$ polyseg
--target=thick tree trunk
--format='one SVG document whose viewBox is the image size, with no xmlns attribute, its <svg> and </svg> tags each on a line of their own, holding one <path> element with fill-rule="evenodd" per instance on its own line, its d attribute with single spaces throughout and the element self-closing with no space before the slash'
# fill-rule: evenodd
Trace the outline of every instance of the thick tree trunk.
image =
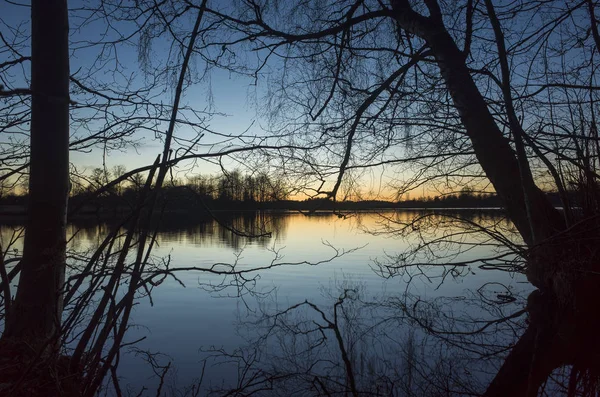
<svg viewBox="0 0 600 397">
<path fill-rule="evenodd" d="M 555 369 L 572 361 L 572 357 L 568 354 L 569 350 L 562 341 L 563 335 L 558 332 L 556 326 L 556 315 L 559 309 L 538 290 L 532 292 L 528 299 L 529 324 L 525 332 L 513 347 L 496 375 L 486 390 L 485 397 L 522 396 L 537 396 L 539 389 Z"/>
<path fill-rule="evenodd" d="M 56 332 L 59 326 L 62 309 L 61 290 L 65 273 L 66 233 L 66 220 L 69 185 L 69 67 L 68 40 L 68 16 L 66 0 L 33 0 L 31 6 L 32 33 L 31 38 L 31 75 L 32 107 L 31 111 L 29 201 L 21 273 L 16 296 L 7 324 L 5 337 L 26 341 L 29 345 L 42 347 Z"/>
<path fill-rule="evenodd" d="M 530 282 L 539 288 L 530 295 L 528 303 L 529 326 L 509 354 L 486 392 L 485 396 L 535 396 L 554 369 L 571 364 L 584 369 L 592 366 L 592 373 L 598 373 L 596 363 L 600 347 L 597 341 L 596 306 L 589 304 L 596 301 L 597 279 L 598 250 L 595 244 L 599 228 L 595 217 L 566 229 L 563 218 L 537 186 L 529 170 L 524 148 L 519 147 L 518 138 L 527 138 L 512 109 L 508 64 L 502 57 L 504 98 L 519 154 L 515 154 L 509 141 L 498 127 L 465 62 L 465 56 L 444 26 L 437 0 L 424 0 L 430 15 L 426 17 L 413 11 L 408 0 L 391 0 L 393 15 L 399 26 L 425 40 L 433 53 L 443 78 L 472 144 L 479 163 L 504 203 L 509 216 L 530 248 L 527 260 L 527 275 Z M 494 15 L 492 3 L 486 2 L 494 26 L 500 57 L 506 56 L 500 26 Z"/>
<path fill-rule="evenodd" d="M 565 229 L 562 217 L 532 180 L 522 180 L 517 159 L 508 139 L 504 137 L 493 118 L 466 65 L 464 55 L 459 49 L 439 18 L 435 16 L 425 17 L 413 11 L 407 0 L 393 0 L 392 5 L 395 19 L 402 28 L 424 39 L 432 50 L 444 80 L 472 144 L 479 163 L 504 203 L 509 216 L 516 226 L 526 243 L 530 245 L 540 243 L 560 230 Z M 530 184 L 532 194 L 527 197 L 530 211 L 528 215 L 523 188 L 523 184 Z"/>
<path fill-rule="evenodd" d="M 563 364 L 553 350 L 549 340 L 539 341 L 537 336 L 539 329 L 530 326 L 514 346 L 496 375 L 488 387 L 484 395 L 486 397 L 502 397 L 509 396 L 516 397 L 537 396 L 539 388 L 552 372 L 556 368 Z"/>
</svg>

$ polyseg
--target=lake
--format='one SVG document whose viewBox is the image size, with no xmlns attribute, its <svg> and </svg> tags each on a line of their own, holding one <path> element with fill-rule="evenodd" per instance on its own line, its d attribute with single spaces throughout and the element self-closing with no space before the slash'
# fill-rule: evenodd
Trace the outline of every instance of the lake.
<svg viewBox="0 0 600 397">
<path fill-rule="evenodd" d="M 409 392 L 426 395 L 445 381 L 459 377 L 464 384 L 446 386 L 481 392 L 500 364 L 508 346 L 518 337 L 524 326 L 525 315 L 498 321 L 522 310 L 531 287 L 519 271 L 521 264 L 507 247 L 519 244 L 518 236 L 499 210 L 445 210 L 441 212 L 412 210 L 337 214 L 326 212 L 307 215 L 295 212 L 214 213 L 218 220 L 166 214 L 157 233 L 152 261 L 156 267 L 183 268 L 146 291 L 140 291 L 125 342 L 140 341 L 123 349 L 119 366 L 119 383 L 124 393 L 154 395 L 158 387 L 169 395 L 192 394 L 201 378 L 200 395 L 232 389 L 263 390 L 259 395 L 279 395 L 283 392 L 301 395 L 326 394 L 348 380 L 347 364 L 352 363 L 357 386 L 367 390 Z M 73 261 L 97 247 L 111 227 L 110 223 L 88 220 L 69 224 L 69 250 Z M 3 248 L 19 224 L 0 228 Z M 225 271 L 232 269 L 243 272 L 236 277 L 210 273 L 206 270 Z M 169 370 L 161 383 L 158 375 L 169 362 Z M 109 384 L 107 394 L 115 393 Z"/>
</svg>

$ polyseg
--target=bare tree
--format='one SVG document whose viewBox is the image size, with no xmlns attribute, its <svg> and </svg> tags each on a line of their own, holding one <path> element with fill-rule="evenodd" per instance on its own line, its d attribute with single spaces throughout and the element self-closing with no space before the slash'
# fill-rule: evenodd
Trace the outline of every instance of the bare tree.
<svg viewBox="0 0 600 397">
<path fill-rule="evenodd" d="M 489 395 L 536 392 L 555 367 L 568 364 L 587 365 L 587 346 L 594 346 L 593 337 L 582 325 L 594 316 L 591 306 L 598 262 L 598 185 L 599 147 L 596 121 L 598 88 L 594 64 L 600 47 L 596 1 L 536 1 L 496 5 L 489 1 L 440 2 L 433 0 L 282 2 L 243 0 L 231 7 L 205 1 L 139 2 L 131 8 L 118 1 L 98 1 L 70 10 L 83 21 L 73 31 L 99 20 L 109 29 L 97 39 L 68 40 L 66 3 L 54 3 L 48 13 L 36 13 L 42 2 L 32 3 L 32 35 L 19 25 L 0 37 L 7 60 L 1 63 L 2 132 L 11 138 L 0 145 L 3 179 L 14 181 L 30 173 L 31 202 L 25 252 L 17 268 L 1 268 L 7 322 L 5 341 L 27 329 L 27 321 L 42 321 L 39 331 L 36 354 L 42 354 L 76 328 L 81 336 L 69 360 L 69 373 L 86 374 L 80 382 L 85 395 L 93 395 L 115 364 L 137 290 L 150 290 L 154 279 L 173 275 L 170 264 L 154 268 L 150 259 L 156 231 L 150 227 L 160 216 L 166 198 L 161 190 L 174 166 L 205 161 L 221 164 L 223 156 L 245 161 L 238 155 L 252 151 L 276 151 L 281 172 L 307 194 L 335 199 L 345 190 L 353 191 L 347 177 L 370 172 L 392 177 L 399 193 L 439 183 L 439 190 L 457 190 L 466 185 L 497 192 L 522 241 L 518 242 L 468 219 L 448 218 L 482 234 L 520 258 L 518 266 L 541 292 L 532 295 L 528 307 L 531 323 L 488 391 Z M 109 151 L 138 146 L 141 130 L 164 144 L 155 163 L 104 179 L 92 195 L 99 195 L 132 178 L 140 190 L 131 211 L 88 258 L 77 263 L 79 273 L 61 287 L 64 270 L 64 229 L 68 188 L 68 151 L 100 150 L 105 163 Z M 203 81 L 214 65 L 257 78 L 270 74 L 263 113 L 270 121 L 271 136 L 238 136 L 211 131 L 204 122 L 210 115 L 185 105 L 181 96 L 191 82 Z M 231 170 L 219 183 L 222 194 L 233 200 L 244 200 L 244 179 Z M 127 75 L 119 57 L 121 48 L 138 50 L 142 74 Z M 97 51 L 99 57 L 69 74 L 68 49 L 75 52 Z M 261 199 L 280 199 L 286 188 L 269 184 L 259 176 L 256 188 Z M 556 188 L 566 211 L 558 212 L 540 187 Z M 53 48 L 60 50 L 48 69 L 40 68 L 38 50 L 43 54 Z M 23 272 L 13 306 L 8 285 L 21 268 Z M 59 140 L 39 141 L 38 127 L 60 132 Z M 52 192 L 52 209 L 42 213 L 41 186 Z M 425 216 L 415 221 L 394 224 L 401 233 L 432 218 Z M 204 152 L 195 151 L 205 134 L 213 134 L 220 143 L 210 142 Z M 414 256 L 384 268 L 392 271 L 415 263 Z M 153 45 L 166 44 L 168 57 L 153 57 Z M 244 276 L 234 266 L 225 272 L 246 286 Z M 435 254 L 436 238 L 415 249 Z M 33 280 L 44 273 L 44 288 L 33 291 Z M 37 154 L 38 143 L 61 151 Z M 43 304 L 45 316 L 33 320 L 35 306 Z M 248 63 L 246 48 L 253 51 L 260 63 Z M 192 58 L 202 60 L 206 68 L 194 70 Z M 62 295 L 69 309 L 60 322 Z M 61 171 L 48 175 L 50 159 Z M 91 302 L 98 302 L 89 318 L 86 312 Z M 166 92 L 173 96 L 166 106 L 161 99 Z M 35 233 L 54 230 L 50 239 Z M 191 134 L 178 134 L 177 126 L 185 127 Z M 32 62 L 31 76 L 21 65 Z M 62 23 L 49 22 L 54 11 Z M 13 317 L 27 306 L 29 315 Z M 506 261 L 505 253 L 489 261 Z M 466 265 L 447 263 L 450 270 Z M 529 373 L 516 363 L 528 363 Z M 545 347 L 559 345 L 558 353 Z M 325 316 L 326 326 L 336 320 Z M 126 294 L 116 300 L 121 287 Z"/>
<path fill-rule="evenodd" d="M 203 81 L 192 73 L 193 56 L 201 51 L 201 37 L 214 29 L 205 18 L 206 0 L 193 9 L 184 3 L 139 2 L 137 7 L 125 7 L 121 2 L 99 1 L 68 10 L 66 1 L 32 3 L 32 34 L 11 23 L 5 23 L 9 34 L 0 36 L 8 59 L 0 68 L 21 77 L 12 80 L 3 78 L 1 90 L 4 110 L 1 128 L 3 133 L 19 138 L 2 147 L 3 180 L 13 180 L 29 173 L 30 200 L 22 257 L 10 257 L 8 250 L 14 241 L 4 248 L 0 265 L 3 305 L 0 314 L 7 324 L 2 337 L 1 362 L 15 362 L 3 375 L 3 387 L 12 395 L 49 395 L 67 393 L 92 396 L 96 394 L 108 374 L 115 373 L 133 305 L 140 290 L 148 297 L 152 288 L 178 271 L 198 271 L 232 277 L 231 287 L 251 289 L 253 276 L 233 265 L 208 268 L 173 268 L 168 261 L 155 260 L 152 250 L 156 242 L 156 221 L 160 219 L 166 199 L 161 189 L 173 168 L 187 161 L 193 167 L 201 160 L 213 161 L 239 152 L 282 147 L 265 141 L 250 145 L 252 138 L 210 131 L 205 123 L 209 113 L 191 108 L 183 103 L 184 90 L 192 82 Z M 83 202 L 68 208 L 69 186 L 69 151 L 101 153 L 104 165 L 96 173 L 96 183 L 88 196 L 95 197 L 110 191 L 128 179 L 137 181 L 139 190 L 127 213 L 111 228 L 94 249 L 87 252 L 66 252 L 66 220 L 82 208 Z M 150 133 L 151 138 L 163 142 L 155 162 L 130 171 L 119 170 L 111 176 L 107 156 L 111 151 L 138 147 L 139 132 Z M 118 55 L 139 45 L 142 74 L 127 75 Z M 161 40 L 171 46 L 169 56 L 161 65 L 152 64 L 151 45 Z M 69 73 L 70 54 L 96 51 L 96 58 Z M 96 37 L 69 35 L 98 21 L 111 32 Z M 222 138 L 214 140 L 200 153 L 196 145 L 206 132 Z M 11 283 L 19 275 L 16 297 L 12 299 Z M 72 166 L 73 178 L 91 179 Z M 285 264 L 278 255 L 265 269 Z M 31 61 L 32 75 L 21 65 Z M 186 133 L 179 135 L 176 126 L 186 126 Z M 165 104 L 164 95 L 170 91 L 173 97 Z M 65 270 L 68 265 L 70 272 L 65 281 Z M 176 81 L 171 91 L 173 74 Z"/>
<path fill-rule="evenodd" d="M 287 156 L 281 164 L 287 172 L 308 179 L 314 194 L 336 199 L 348 171 L 389 168 L 390 172 L 412 171 L 396 182 L 401 193 L 440 182 L 443 190 L 458 190 L 467 184 L 495 190 L 524 244 L 515 243 L 470 222 L 466 224 L 499 241 L 522 260 L 520 267 L 539 292 L 532 294 L 528 307 L 531 323 L 487 392 L 492 395 L 536 393 L 557 366 L 585 362 L 595 344 L 586 324 L 592 315 L 588 304 L 595 296 L 589 280 L 597 270 L 599 230 L 597 222 L 598 146 L 596 119 L 598 84 L 594 65 L 598 50 L 596 1 L 502 3 L 466 1 L 456 2 L 392 0 L 388 3 L 379 1 L 269 2 L 254 0 L 240 2 L 235 10 L 210 10 L 229 28 L 230 34 L 214 45 L 227 49 L 215 61 L 230 69 L 258 75 L 273 70 L 265 100 L 273 131 L 294 131 L 293 139 L 324 143 L 317 151 L 305 156 Z M 258 69 L 249 64 L 239 67 L 239 48 L 250 48 L 262 58 Z M 541 188 L 557 191 L 565 211 L 558 211 Z M 432 244 L 418 246 L 431 253 Z"/>
<path fill-rule="evenodd" d="M 31 5 L 32 37 L 31 60 L 32 64 L 31 81 L 31 130 L 30 135 L 31 157 L 30 163 L 28 216 L 21 268 L 20 284 L 14 303 L 8 311 L 4 339 L 20 340 L 32 347 L 35 352 L 57 336 L 62 310 L 62 299 L 59 292 L 64 282 L 65 273 L 66 227 L 67 205 L 69 190 L 69 85 L 68 22 L 66 1 L 48 3 L 36 1 Z"/>
</svg>

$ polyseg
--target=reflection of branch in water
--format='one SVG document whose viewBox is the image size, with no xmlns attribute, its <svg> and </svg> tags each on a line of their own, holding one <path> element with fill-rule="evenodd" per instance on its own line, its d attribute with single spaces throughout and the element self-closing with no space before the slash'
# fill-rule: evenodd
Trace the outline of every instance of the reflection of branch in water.
<svg viewBox="0 0 600 397">
<path fill-rule="evenodd" d="M 598 396 L 600 382 L 599 342 L 597 336 L 598 323 L 595 304 L 587 304 L 579 309 L 577 314 L 565 314 L 556 302 L 549 300 L 549 296 L 535 290 L 528 298 L 527 310 L 530 316 L 528 326 L 508 355 L 486 392 L 484 396 L 527 395 L 534 396 L 543 391 L 549 395 L 559 394 L 571 396 Z"/>
<path fill-rule="evenodd" d="M 364 300 L 366 290 L 364 285 L 343 282 L 329 293 L 330 304 L 319 304 L 309 301 L 303 301 L 282 309 L 266 310 L 255 320 L 244 321 L 241 325 L 248 334 L 248 345 L 229 353 L 221 349 L 208 350 L 217 363 L 234 362 L 243 369 L 235 387 L 213 389 L 214 394 L 249 395 L 258 391 L 273 390 L 273 395 L 291 394 L 306 395 L 404 395 L 419 396 L 442 395 L 478 395 L 485 389 L 486 383 L 523 325 L 516 321 L 525 311 L 512 311 L 523 301 L 516 298 L 514 302 L 488 300 L 481 299 L 486 293 L 482 291 L 455 302 L 443 298 L 422 308 L 423 301 L 409 296 L 375 298 Z M 495 284 L 495 295 L 508 294 L 507 289 Z"/>
<path fill-rule="evenodd" d="M 166 242 L 186 242 L 198 245 L 202 245 L 219 243 L 237 250 L 249 241 L 264 247 L 269 246 L 273 235 L 277 239 L 284 239 L 287 229 L 289 220 L 285 213 L 258 211 L 248 211 L 240 212 L 222 211 L 215 215 L 219 221 L 202 213 L 189 215 L 171 214 L 161 225 L 160 240 Z"/>
<path fill-rule="evenodd" d="M 409 282 L 415 277 L 422 277 L 431 282 L 437 278 L 440 286 L 448 276 L 454 277 L 471 274 L 474 266 L 482 270 L 494 269 L 512 272 L 521 272 L 525 270 L 524 259 L 525 253 L 513 228 L 499 212 L 483 213 L 476 216 L 466 211 L 457 212 L 447 211 L 408 211 L 389 214 L 381 214 L 378 228 L 364 230 L 368 233 L 403 238 L 409 247 L 399 253 L 386 253 L 385 259 L 375 259 L 373 265 L 375 272 L 383 277 L 407 276 Z"/>
<path fill-rule="evenodd" d="M 597 219 L 591 218 L 580 222 L 544 241 L 526 248 L 514 242 L 515 233 L 498 222 L 442 212 L 418 214 L 412 217 L 404 215 L 383 217 L 381 232 L 413 238 L 413 245 L 403 253 L 388 256 L 388 261 L 375 261 L 375 267 L 380 273 L 389 277 L 397 275 L 408 276 L 409 283 L 416 275 L 430 281 L 437 276 L 443 282 L 449 274 L 453 277 L 470 273 L 463 271 L 476 264 L 481 270 L 496 269 L 527 273 L 528 280 L 541 289 L 530 294 L 527 307 L 507 317 L 499 317 L 498 321 L 506 321 L 528 312 L 528 327 L 514 334 L 520 337 L 514 346 L 508 345 L 503 349 L 509 353 L 487 390 L 486 396 L 534 396 L 539 393 L 596 396 L 600 383 L 600 345 L 596 333 L 598 327 L 596 310 L 589 303 L 597 300 L 597 282 L 598 232 Z M 408 307 L 403 307 L 419 327 L 441 338 L 457 334 L 455 330 L 447 331 L 433 327 L 419 315 L 413 315 Z M 482 246 L 496 249 L 497 255 L 484 258 L 478 256 L 469 260 L 452 260 Z M 497 294 L 495 301 L 500 303 L 513 301 L 511 295 Z M 432 304 L 418 299 L 412 310 L 425 306 Z M 474 331 L 484 331 L 492 323 Z M 433 318 L 431 309 L 425 319 Z M 495 230 L 498 225 L 503 226 L 501 231 Z"/>
<path fill-rule="evenodd" d="M 152 302 L 152 290 L 166 279 L 170 278 L 184 285 L 177 275 L 181 273 L 197 272 L 209 276 L 200 282 L 203 288 L 218 294 L 234 288 L 235 292 L 226 296 L 241 297 L 244 304 L 246 295 L 261 296 L 261 291 L 256 291 L 255 287 L 261 271 L 284 266 L 314 266 L 328 262 L 357 250 L 357 248 L 349 250 L 338 249 L 327 242 L 322 243 L 333 252 L 328 257 L 314 262 L 306 261 L 290 262 L 284 261 L 281 250 L 272 249 L 273 257 L 264 265 L 247 265 L 241 262 L 240 253 L 234 263 L 216 263 L 204 266 L 173 267 L 169 257 L 156 257 L 150 254 L 149 244 L 143 246 L 133 229 L 125 230 L 118 225 L 97 246 L 90 249 L 89 256 L 81 252 L 70 257 L 71 263 L 70 273 L 65 286 L 65 317 L 63 327 L 63 337 L 73 339 L 77 342 L 72 361 L 90 368 L 104 367 L 109 375 L 115 377 L 118 358 L 115 363 L 105 364 L 106 353 L 96 347 L 103 346 L 104 338 L 110 338 L 114 332 L 124 332 L 128 327 L 126 323 L 117 321 L 128 307 L 132 307 L 134 294 L 136 300 L 146 297 Z M 92 346 L 90 354 L 82 349 L 87 345 Z M 89 377 L 93 381 L 97 379 L 92 372 Z M 119 342 L 119 349 L 125 346 Z M 140 270 L 140 262 L 144 265 Z M 153 242 L 156 236 L 151 236 Z"/>
<path fill-rule="evenodd" d="M 141 285 L 159 285 L 167 276 L 176 279 L 180 284 L 185 285 L 176 277 L 176 273 L 193 271 L 222 277 L 216 281 L 209 280 L 199 282 L 201 287 L 208 291 L 216 294 L 233 289 L 236 293 L 223 296 L 243 298 L 247 295 L 260 296 L 266 296 L 272 291 L 260 292 L 255 289 L 257 281 L 260 277 L 259 272 L 279 267 L 298 266 L 316 266 L 321 265 L 355 252 L 364 247 L 359 247 L 351 249 L 338 249 L 328 242 L 324 240 L 323 245 L 332 251 L 331 255 L 323 259 L 313 262 L 309 261 L 287 262 L 283 261 L 282 249 L 268 249 L 272 254 L 272 259 L 266 265 L 247 266 L 240 262 L 241 256 L 241 251 L 236 254 L 236 260 L 232 263 L 219 262 L 206 267 L 193 266 L 183 267 L 170 267 L 168 262 L 164 262 L 161 267 L 154 268 L 147 272 L 147 276 L 143 278 Z"/>
</svg>

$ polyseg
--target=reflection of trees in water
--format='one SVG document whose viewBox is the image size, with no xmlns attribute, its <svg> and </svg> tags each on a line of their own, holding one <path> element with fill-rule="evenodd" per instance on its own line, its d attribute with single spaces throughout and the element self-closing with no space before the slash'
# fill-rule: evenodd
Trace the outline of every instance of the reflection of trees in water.
<svg viewBox="0 0 600 397">
<path fill-rule="evenodd" d="M 522 242 L 513 225 L 498 211 L 418 211 L 387 213 L 380 214 L 377 226 L 363 228 L 367 233 L 403 239 L 408 246 L 402 252 L 387 252 L 385 257 L 375 260 L 375 266 L 379 274 L 385 277 L 400 276 L 412 277 L 419 275 L 429 278 L 436 277 L 442 280 L 449 275 L 468 274 L 472 268 L 489 269 L 500 269 L 508 271 L 523 271 L 523 263 L 520 257 L 523 253 Z"/>
<path fill-rule="evenodd" d="M 227 246 L 234 249 L 239 249 L 249 242 L 264 247 L 272 246 L 274 241 L 285 239 L 289 220 L 289 214 L 284 212 L 250 211 L 244 211 L 236 212 L 225 211 L 216 213 L 214 217 L 206 214 L 198 215 L 186 215 L 174 213 L 165 213 L 158 228 L 158 241 L 164 243 L 174 242 L 198 245 L 211 246 L 217 244 Z M 68 225 L 67 235 L 71 237 L 69 247 L 73 250 L 95 248 L 100 244 L 111 229 L 117 225 L 113 222 L 107 223 L 93 220 L 78 220 Z"/>
<path fill-rule="evenodd" d="M 286 307 L 270 307 L 249 323 L 257 328 L 247 332 L 249 344 L 232 352 L 213 351 L 221 360 L 234 360 L 246 370 L 233 389 L 247 394 L 260 390 L 274 390 L 273 395 L 289 394 L 316 395 L 463 395 L 518 396 L 554 395 L 585 396 L 597 395 L 600 370 L 600 342 L 597 331 L 594 279 L 590 278 L 588 283 L 579 283 L 581 290 L 565 290 L 560 301 L 537 290 L 531 293 L 532 285 L 526 284 L 519 291 L 497 283 L 486 283 L 478 289 L 452 297 L 427 298 L 411 293 L 411 286 L 419 280 L 439 285 L 453 277 L 468 277 L 472 272 L 491 269 L 520 273 L 526 272 L 528 254 L 512 225 L 496 212 L 415 211 L 382 214 L 375 228 L 362 213 L 355 216 L 356 225 L 372 233 L 406 239 L 409 248 L 375 262 L 375 270 L 385 277 L 402 276 L 404 293 L 374 298 L 356 285 L 340 284 L 329 296 L 328 304 L 317 304 L 307 301 Z M 572 262 L 577 265 L 578 252 L 573 252 Z M 568 280 L 563 280 L 566 289 L 574 284 Z M 218 394 L 225 390 L 213 390 Z"/>
<path fill-rule="evenodd" d="M 248 340 L 248 344 L 232 352 L 211 351 L 220 360 L 237 362 L 242 368 L 234 390 L 242 395 L 249 395 L 260 390 L 259 395 L 323 395 L 422 396 L 478 395 L 483 392 L 514 338 L 525 326 L 523 306 L 524 297 L 500 284 L 492 283 L 456 298 L 440 298 L 426 301 L 410 294 L 373 296 L 373 291 L 367 291 L 363 283 L 345 279 L 323 293 L 328 303 L 321 304 L 305 301 L 285 308 L 277 307 L 277 302 L 255 317 L 240 324 L 240 328 Z M 220 395 L 232 389 L 213 388 L 214 395 Z"/>
<path fill-rule="evenodd" d="M 355 285 L 345 284 L 330 292 L 328 305 L 303 302 L 290 308 L 272 307 L 247 326 L 253 327 L 248 345 L 233 352 L 215 352 L 225 358 L 237 360 L 247 368 L 251 378 L 242 378 L 237 386 L 245 392 L 268 386 L 279 396 L 284 390 L 318 396 L 330 394 L 411 395 L 486 394 L 492 396 L 535 395 L 544 391 L 548 394 L 592 395 L 597 391 L 600 342 L 597 337 L 595 278 L 591 275 L 580 291 L 565 290 L 561 301 L 552 300 L 537 291 L 530 295 L 526 305 L 524 295 L 498 284 L 488 284 L 483 288 L 458 297 L 429 300 L 408 293 L 375 299 Z M 352 224 L 371 233 L 406 239 L 409 244 L 407 251 L 390 254 L 374 264 L 382 276 L 406 276 L 406 280 L 438 278 L 436 285 L 452 277 L 468 276 L 471 272 L 492 268 L 523 273 L 525 266 L 524 253 L 512 226 L 498 212 L 466 211 L 401 211 L 380 214 L 376 227 L 365 213 L 352 214 Z M 163 242 L 182 241 L 187 243 L 213 245 L 218 242 L 231 247 L 242 247 L 249 239 L 239 234 L 259 234 L 271 230 L 275 236 L 284 236 L 291 216 L 284 213 L 218 213 L 223 226 L 212 219 L 180 219 L 168 216 L 158 235 Z M 79 255 L 94 251 L 113 225 L 78 222 L 69 226 L 69 235 L 76 233 L 70 244 L 70 253 Z M 9 239 L 13 226 L 1 228 L 3 242 Z M 324 213 L 313 216 L 325 220 L 335 215 Z M 263 245 L 272 240 L 264 237 L 254 240 Z M 573 252 L 571 262 L 577 266 L 577 252 Z"/>
<path fill-rule="evenodd" d="M 243 212 L 215 212 L 215 217 L 192 218 L 181 216 L 166 216 L 159 229 L 159 241 L 164 242 L 179 242 L 196 245 L 211 245 L 220 244 L 238 250 L 248 243 L 256 244 L 262 247 L 272 246 L 274 239 L 284 239 L 288 225 L 289 217 L 286 213 L 255 211 L 245 211 Z"/>
<path fill-rule="evenodd" d="M 74 223 L 67 224 L 67 236 L 69 243 L 68 245 L 69 249 L 76 251 L 82 249 L 95 249 L 99 246 L 111 229 L 112 225 L 103 222 L 101 223 L 86 221 L 88 222 L 82 222 L 81 221 Z"/>
<path fill-rule="evenodd" d="M 528 316 L 527 322 L 515 333 L 511 344 L 505 344 L 504 360 L 484 393 L 489 396 L 530 395 L 546 392 L 573 395 L 597 395 L 600 376 L 600 342 L 596 336 L 597 322 L 592 302 L 596 301 L 597 280 L 585 258 L 595 257 L 597 228 L 583 221 L 563 236 L 555 237 L 555 243 L 545 242 L 547 249 L 525 247 L 511 223 L 486 213 L 458 212 L 443 211 L 439 213 L 418 213 L 412 218 L 403 214 L 393 217 L 383 215 L 378 232 L 401 236 L 412 240 L 409 249 L 376 262 L 376 269 L 384 276 L 404 276 L 406 280 L 419 276 L 431 279 L 433 275 L 443 281 L 448 276 L 468 275 L 475 267 L 480 270 L 495 269 L 519 273 L 532 272 L 532 260 L 538 264 L 541 256 L 549 264 L 556 263 L 561 264 L 551 272 L 554 293 L 542 290 L 533 291 L 521 307 Z M 549 254 L 553 245 L 564 247 L 564 251 Z M 427 329 L 426 324 L 417 322 L 420 327 Z M 569 235 L 577 237 L 569 241 Z"/>
</svg>

